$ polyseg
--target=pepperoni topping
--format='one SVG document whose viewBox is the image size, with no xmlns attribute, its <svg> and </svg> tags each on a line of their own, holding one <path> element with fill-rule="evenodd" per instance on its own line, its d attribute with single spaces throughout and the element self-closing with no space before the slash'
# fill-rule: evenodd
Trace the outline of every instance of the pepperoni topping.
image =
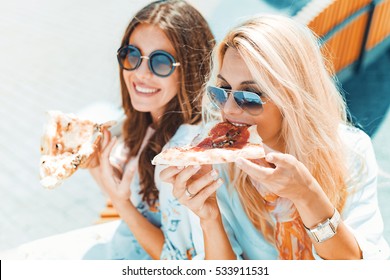
<svg viewBox="0 0 390 280">
<path fill-rule="evenodd" d="M 247 142 L 249 138 L 249 132 L 247 126 L 235 126 L 228 122 L 223 122 L 218 124 L 211 129 L 207 138 L 206 138 L 195 147 L 193 148 L 196 150 L 201 150 L 217 148 L 239 149 L 243 147 Z"/>
</svg>

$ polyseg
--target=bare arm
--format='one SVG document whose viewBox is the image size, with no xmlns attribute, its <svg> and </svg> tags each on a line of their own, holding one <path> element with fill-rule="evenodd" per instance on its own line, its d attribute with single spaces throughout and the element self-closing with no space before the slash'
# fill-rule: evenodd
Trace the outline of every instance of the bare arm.
<svg viewBox="0 0 390 280">
<path fill-rule="evenodd" d="M 205 259 L 215 259 L 219 260 L 226 259 L 233 259 L 231 260 L 237 259 L 224 228 L 220 214 L 216 220 L 201 220 L 201 224 L 205 246 Z"/>
<path fill-rule="evenodd" d="M 309 191 L 300 198 L 294 201 L 294 203 L 298 211 L 305 226 L 309 228 L 315 227 L 320 223 L 324 222 L 327 218 L 331 218 L 334 212 L 334 207 L 316 181 L 314 181 L 312 186 L 308 187 Z M 325 259 L 362 259 L 362 253 L 356 240 L 353 235 L 343 223 L 342 221 L 337 228 L 337 233 L 331 238 L 321 243 L 313 242 L 315 248 L 318 255 Z"/>
<path fill-rule="evenodd" d="M 237 165 L 252 177 L 256 181 L 261 182 L 269 191 L 274 193 L 281 197 L 289 198 L 296 207 L 305 226 L 309 228 L 313 228 L 327 219 L 332 217 L 335 208 L 334 207 L 318 183 L 304 165 L 291 155 L 279 153 L 267 154 L 267 161 L 273 163 L 276 168 L 271 168 L 259 165 L 244 159 L 237 160 Z M 362 259 L 362 254 L 360 248 L 353 234 L 349 231 L 345 225 L 341 222 L 335 235 L 331 238 L 321 243 L 312 242 L 319 256 L 325 259 Z"/>
<path fill-rule="evenodd" d="M 223 225 L 221 216 L 216 197 L 216 190 L 222 185 L 222 180 L 218 178 L 218 174 L 208 166 L 190 166 L 186 168 L 169 167 L 163 170 L 160 174 L 161 179 L 173 185 L 173 195 L 177 198 L 179 202 L 187 207 L 200 218 L 203 233 L 206 259 L 237 259 L 233 250 Z"/>
</svg>

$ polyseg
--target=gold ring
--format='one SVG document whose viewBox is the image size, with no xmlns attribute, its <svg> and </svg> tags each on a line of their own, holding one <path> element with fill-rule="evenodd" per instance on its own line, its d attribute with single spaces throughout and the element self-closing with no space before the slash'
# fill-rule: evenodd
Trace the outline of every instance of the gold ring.
<svg viewBox="0 0 390 280">
<path fill-rule="evenodd" d="M 185 190 L 185 194 L 186 196 L 191 198 L 195 196 L 195 194 L 190 193 L 187 187 Z"/>
</svg>

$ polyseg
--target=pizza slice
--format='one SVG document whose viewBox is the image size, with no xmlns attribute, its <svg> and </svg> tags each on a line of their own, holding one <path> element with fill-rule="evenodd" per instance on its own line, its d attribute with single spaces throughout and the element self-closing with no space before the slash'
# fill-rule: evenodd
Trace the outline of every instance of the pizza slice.
<svg viewBox="0 0 390 280">
<path fill-rule="evenodd" d="M 103 128 L 108 128 L 114 125 L 114 120 L 103 124 L 95 123 L 89 120 L 84 120 L 79 118 L 73 114 L 66 114 L 59 111 L 48 111 L 48 121 L 46 125 L 42 139 L 41 148 L 40 171 L 40 183 L 46 188 L 51 189 L 60 185 L 65 179 L 70 177 L 79 167 L 93 166 L 98 164 L 97 156 L 94 153 L 97 149 L 102 133 Z"/>
<path fill-rule="evenodd" d="M 184 147 L 175 147 L 166 149 L 154 157 L 151 164 L 161 164 L 175 166 L 181 166 L 209 164 L 215 164 L 233 162 L 238 158 L 257 159 L 265 157 L 265 153 L 263 147 L 262 140 L 258 134 L 255 126 L 236 126 L 228 122 L 220 122 L 213 126 L 205 137 L 196 144 L 192 144 Z"/>
</svg>

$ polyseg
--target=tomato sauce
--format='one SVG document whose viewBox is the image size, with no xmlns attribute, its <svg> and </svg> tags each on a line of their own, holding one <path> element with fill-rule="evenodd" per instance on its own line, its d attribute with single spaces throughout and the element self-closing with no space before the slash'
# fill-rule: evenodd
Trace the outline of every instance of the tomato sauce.
<svg viewBox="0 0 390 280">
<path fill-rule="evenodd" d="M 209 136 L 202 141 L 195 147 L 192 149 L 197 151 L 201 150 L 217 148 L 232 149 L 239 149 L 243 147 L 248 142 L 249 136 L 248 126 L 235 126 L 228 122 L 222 122 L 213 127 L 209 132 Z"/>
</svg>

